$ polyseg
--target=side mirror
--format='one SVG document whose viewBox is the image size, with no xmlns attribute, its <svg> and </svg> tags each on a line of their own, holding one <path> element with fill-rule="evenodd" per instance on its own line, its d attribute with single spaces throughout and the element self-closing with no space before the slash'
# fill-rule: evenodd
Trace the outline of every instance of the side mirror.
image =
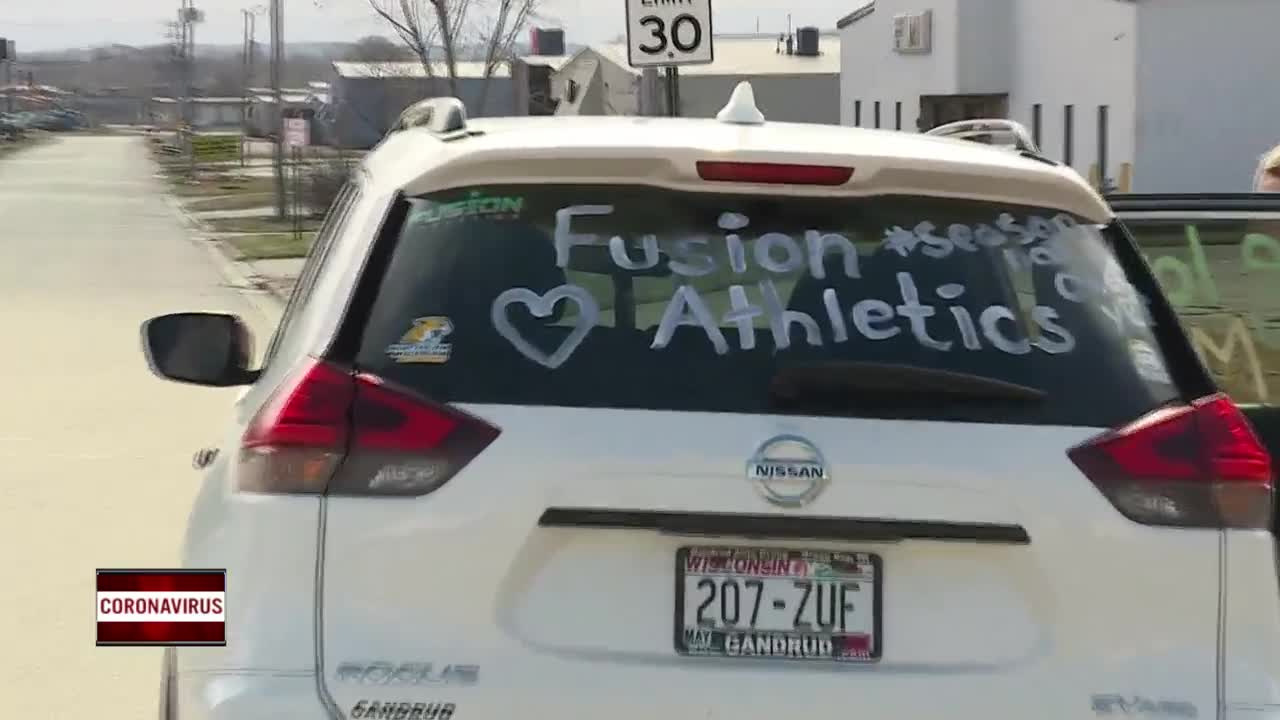
<svg viewBox="0 0 1280 720">
<path fill-rule="evenodd" d="M 179 313 L 154 317 L 142 325 L 142 344 L 149 367 L 157 376 L 178 382 L 215 387 L 229 387 L 252 384 L 261 372 L 248 369 L 253 358 L 252 335 L 242 321 L 234 315 L 208 313 Z"/>
</svg>

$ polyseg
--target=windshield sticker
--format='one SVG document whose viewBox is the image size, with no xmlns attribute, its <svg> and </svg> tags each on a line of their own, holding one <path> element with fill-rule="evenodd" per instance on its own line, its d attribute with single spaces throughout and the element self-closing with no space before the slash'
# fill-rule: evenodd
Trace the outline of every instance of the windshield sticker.
<svg viewBox="0 0 1280 720">
<path fill-rule="evenodd" d="M 481 219 L 517 219 L 523 211 L 524 201 L 523 197 L 505 196 L 487 196 L 478 191 L 472 191 L 465 199 L 444 203 L 425 204 L 415 209 L 408 223 L 431 224 L 447 220 L 483 218 Z"/>
<path fill-rule="evenodd" d="M 386 349 L 386 354 L 398 363 L 442 364 L 448 362 L 452 349 L 452 344 L 444 341 L 454 330 L 453 322 L 447 317 L 441 316 L 427 316 L 414 319 L 411 328 L 402 335 L 399 341 Z"/>
<path fill-rule="evenodd" d="M 579 286 L 567 284 L 556 287 L 542 296 L 527 288 L 515 288 L 504 291 L 494 300 L 491 310 L 491 322 L 499 334 L 510 342 L 515 349 L 529 359 L 550 369 L 555 369 L 564 363 L 583 341 L 599 320 L 599 306 L 587 290 Z M 570 300 L 578 306 L 575 325 L 556 350 L 549 355 L 533 345 L 511 323 L 507 308 L 514 304 L 522 304 L 535 318 L 550 318 L 557 303 Z"/>
<path fill-rule="evenodd" d="M 1172 380 L 1160 355 L 1151 344 L 1141 340 L 1132 340 L 1129 344 L 1130 354 L 1139 376 L 1148 381 L 1168 385 L 1172 385 Z"/>
<path fill-rule="evenodd" d="M 985 249 L 996 249 L 1004 247 L 1023 247 L 1049 241 L 1063 232 L 1076 227 L 1080 224 L 1067 214 L 1060 214 L 1051 219 L 1036 215 L 1029 216 L 1024 223 L 1019 223 L 1010 213 L 1002 213 L 989 224 L 967 225 L 953 223 L 943 229 L 928 221 L 923 221 L 910 228 L 894 226 L 885 230 L 882 246 L 905 258 L 918 250 L 924 256 L 936 259 L 946 258 L 956 251 L 975 253 Z"/>
</svg>

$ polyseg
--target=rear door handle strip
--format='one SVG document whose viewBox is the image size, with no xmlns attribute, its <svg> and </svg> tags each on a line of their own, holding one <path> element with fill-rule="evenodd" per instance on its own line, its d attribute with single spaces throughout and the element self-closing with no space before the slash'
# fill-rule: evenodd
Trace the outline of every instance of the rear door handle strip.
<svg viewBox="0 0 1280 720">
<path fill-rule="evenodd" d="M 684 512 L 573 508 L 548 508 L 539 519 L 539 526 L 550 527 L 650 530 L 672 534 L 693 535 L 716 535 L 817 540 L 894 542 L 905 540 L 929 540 L 1021 545 L 1030 544 L 1030 538 L 1025 528 L 1017 524 L 973 523 L 818 516 L 795 516 L 700 512 Z"/>
</svg>

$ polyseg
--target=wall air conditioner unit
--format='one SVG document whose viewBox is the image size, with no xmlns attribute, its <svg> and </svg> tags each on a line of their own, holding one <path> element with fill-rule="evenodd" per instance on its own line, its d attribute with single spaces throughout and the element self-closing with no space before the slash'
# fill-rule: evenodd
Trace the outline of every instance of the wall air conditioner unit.
<svg viewBox="0 0 1280 720">
<path fill-rule="evenodd" d="M 903 51 L 906 44 L 909 15 L 897 15 L 893 17 L 893 46 L 895 51 Z"/>
<path fill-rule="evenodd" d="M 932 20 L 933 14 L 931 9 L 922 13 L 917 17 L 919 29 L 919 51 L 927 53 L 931 51 L 932 47 Z"/>
<path fill-rule="evenodd" d="M 902 14 L 894 17 L 894 48 L 896 52 L 919 54 L 931 52 L 932 28 L 932 10 L 916 14 Z"/>
</svg>

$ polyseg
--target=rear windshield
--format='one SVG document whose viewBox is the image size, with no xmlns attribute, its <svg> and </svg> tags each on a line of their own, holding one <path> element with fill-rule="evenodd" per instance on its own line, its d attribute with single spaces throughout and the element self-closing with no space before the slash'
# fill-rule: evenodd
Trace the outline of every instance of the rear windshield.
<svg viewBox="0 0 1280 720">
<path fill-rule="evenodd" d="M 862 199 L 691 193 L 645 187 L 534 185 L 465 188 L 412 199 L 369 318 L 357 362 L 363 368 L 444 402 L 701 412 L 909 418 L 1003 423 L 1114 426 L 1179 397 L 1145 302 L 1114 257 L 1106 229 L 1054 209 L 939 198 L 888 195 Z"/>
</svg>

